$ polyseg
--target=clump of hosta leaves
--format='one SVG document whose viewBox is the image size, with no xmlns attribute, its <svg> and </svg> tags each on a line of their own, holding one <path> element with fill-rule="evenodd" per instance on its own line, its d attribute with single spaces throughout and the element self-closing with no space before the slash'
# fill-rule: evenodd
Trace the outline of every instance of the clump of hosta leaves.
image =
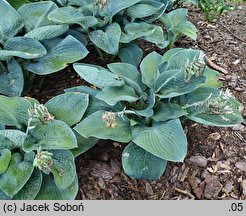
<svg viewBox="0 0 246 216">
<path fill-rule="evenodd" d="M 171 47 L 180 34 L 185 34 L 194 39 L 196 38 L 196 29 L 192 24 L 187 21 L 186 16 L 187 11 L 180 9 L 164 15 L 169 1 L 149 0 L 126 0 L 122 1 L 114 0 L 85 0 L 77 1 L 71 0 L 65 1 L 61 0 L 55 1 L 39 1 L 31 3 L 25 0 L 11 3 L 17 7 L 21 5 L 17 11 L 4 0 L 0 2 L 0 13 L 6 14 L 0 21 L 0 30 L 2 33 L 0 37 L 0 93 L 5 95 L 16 96 L 20 96 L 25 86 L 27 90 L 30 90 L 35 74 L 42 75 L 47 75 L 62 70 L 69 64 L 84 58 L 89 53 L 85 47 L 87 44 L 87 38 L 96 47 L 101 57 L 118 55 L 123 62 L 129 63 L 138 66 L 142 58 L 143 53 L 141 49 L 134 41 L 140 39 L 156 44 L 159 48 Z M 160 18 L 167 28 L 168 38 L 164 35 L 162 27 L 152 23 Z"/>
<path fill-rule="evenodd" d="M 160 18 L 160 21 L 163 23 L 167 30 L 167 38 L 169 43 L 168 44 L 168 48 L 172 48 L 172 47 L 180 35 L 185 35 L 193 39 L 194 40 L 196 40 L 197 36 L 197 30 L 194 24 L 187 20 L 188 10 L 183 8 L 179 8 L 177 9 L 172 11 L 168 13 L 163 14 Z"/>
<path fill-rule="evenodd" d="M 140 38 L 150 42 L 154 43 L 163 48 L 167 46 L 167 41 L 160 26 L 154 24 L 152 23 L 156 20 L 164 13 L 167 6 L 167 2 L 151 0 L 126 0 L 122 1 L 114 0 L 91 0 L 79 1 L 69 0 L 67 1 L 59 0 L 57 1 L 59 8 L 51 9 L 47 15 L 49 20 L 57 24 L 65 25 L 69 25 L 71 31 L 78 33 L 82 33 L 87 36 L 91 43 L 94 44 L 100 55 L 104 58 L 108 55 L 119 55 L 122 60 L 128 62 L 134 62 L 130 56 L 135 57 L 135 64 L 137 64 L 141 61 L 142 51 L 133 41 Z M 25 5 L 21 8 L 28 8 L 32 6 L 33 14 L 40 10 L 38 3 Z"/>
<path fill-rule="evenodd" d="M 45 26 L 53 25 L 55 24 L 64 26 L 69 26 L 69 33 L 81 40 L 86 38 L 80 35 L 82 34 L 88 38 L 91 43 L 94 44 L 101 57 L 119 55 L 122 61 L 124 62 L 133 64 L 137 66 L 140 62 L 143 54 L 141 49 L 134 41 L 137 39 L 141 39 L 155 44 L 162 49 L 166 47 L 176 39 L 174 38 L 167 40 L 161 27 L 155 24 L 154 21 L 158 20 L 165 12 L 169 1 L 151 0 L 126 0 L 122 1 L 114 0 L 85 0 L 81 1 L 67 0 L 66 1 L 58 0 L 59 1 L 54 1 L 57 5 L 52 7 L 46 7 L 50 10 L 44 10 L 45 5 L 51 5 L 50 1 L 27 4 L 19 8 L 18 11 L 25 20 L 31 17 L 37 17 L 37 13 L 46 22 L 38 22 Z M 194 39 L 196 36 L 196 30 L 193 26 L 190 28 L 191 25 L 187 26 L 187 20 L 182 18 L 183 19 L 178 18 L 178 22 L 172 22 L 172 26 L 166 25 L 169 31 L 174 32 L 174 28 L 178 29 L 179 34 L 183 32 Z M 189 34 L 187 33 L 189 29 Z"/>
<path fill-rule="evenodd" d="M 75 62 L 85 57 L 88 53 L 88 52 L 83 43 L 71 35 L 67 34 L 69 27 L 68 25 L 60 25 L 49 20 L 44 14 L 59 7 L 52 2 L 42 2 L 36 3 L 39 9 L 39 13 L 35 13 L 38 12 L 29 8 L 33 5 L 28 3 L 29 7 L 21 8 L 17 11 L 4 0 L 0 1 L 0 2 L 0 14 L 5 14 L 1 17 L 0 24 L 0 94 L 12 96 L 20 96 L 23 90 L 24 84 L 29 85 L 33 79 L 33 74 L 45 75 L 59 71 L 67 66 L 67 64 Z"/>
<path fill-rule="evenodd" d="M 125 143 L 129 143 L 124 150 L 122 157 L 123 168 L 128 175 L 135 178 L 155 179 L 160 177 L 164 172 L 167 161 L 182 162 L 186 156 L 187 150 L 187 139 L 182 127 L 180 119 L 189 119 L 203 124 L 224 127 L 228 127 L 241 123 L 242 119 L 239 109 L 239 103 L 229 94 L 217 88 L 222 85 L 217 81 L 218 73 L 208 68 L 206 64 L 204 53 L 198 50 L 186 49 L 172 49 L 162 56 L 154 52 L 145 57 L 141 63 L 139 72 L 135 66 L 125 63 L 114 63 L 108 65 L 108 69 L 97 66 L 82 64 L 74 64 L 75 71 L 85 80 L 91 84 L 93 88 L 83 86 L 67 89 L 67 92 L 73 91 L 85 93 L 90 95 L 90 100 L 88 108 L 82 121 L 73 129 L 85 138 L 91 138 L 108 139 L 119 142 Z"/>
<path fill-rule="evenodd" d="M 88 94 L 78 93 L 66 93 L 53 98 L 43 105 L 34 99 L 30 98 L 0 96 L 0 199 L 22 199 L 26 200 L 35 199 L 51 199 L 56 200 L 67 199 L 74 199 L 77 193 L 78 185 L 74 157 L 86 150 L 88 143 L 92 145 L 96 143 L 97 139 L 91 139 L 80 148 L 85 139 L 81 138 L 71 127 L 79 122 L 82 118 L 88 105 Z"/>
</svg>

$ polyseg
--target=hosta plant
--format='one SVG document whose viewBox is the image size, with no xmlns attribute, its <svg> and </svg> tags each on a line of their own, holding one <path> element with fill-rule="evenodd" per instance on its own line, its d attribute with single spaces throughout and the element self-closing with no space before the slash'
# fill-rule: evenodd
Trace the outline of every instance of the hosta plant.
<svg viewBox="0 0 246 216">
<path fill-rule="evenodd" d="M 81 77 L 92 85 L 92 88 L 83 86 L 67 89 L 66 92 L 78 92 L 85 93 L 90 95 L 90 101 L 86 112 L 81 122 L 74 127 L 74 130 L 84 138 L 90 138 L 107 139 L 124 143 L 128 143 L 124 150 L 122 157 L 123 168 L 128 175 L 134 178 L 156 179 L 160 177 L 164 172 L 167 161 L 182 162 L 186 156 L 188 143 L 181 124 L 181 119 L 189 119 L 203 124 L 224 127 L 229 127 L 242 122 L 242 118 L 238 108 L 240 104 L 227 92 L 223 92 L 218 89 L 219 83 L 210 77 L 217 77 L 217 72 L 210 69 L 206 66 L 205 57 L 202 51 L 195 50 L 178 48 L 180 49 L 172 49 L 162 56 L 154 52 L 145 57 L 141 63 L 139 72 L 135 66 L 125 63 L 113 63 L 108 65 L 108 69 L 93 65 L 81 64 L 74 64 L 74 69 Z"/>
<path fill-rule="evenodd" d="M 0 193 L 0 199 L 22 199 L 26 200 L 33 199 L 53 199 L 57 200 L 64 199 L 66 200 L 75 198 L 78 188 L 78 182 L 74 160 L 74 153 L 83 152 L 87 143 L 83 145 L 83 149 L 78 148 L 85 139 L 80 138 L 71 127 L 80 121 L 86 111 L 88 104 L 88 95 L 76 92 L 78 93 L 68 93 L 57 96 L 50 100 L 44 105 L 32 98 L 12 97 L 0 96 Z M 89 142 L 96 141 L 96 139 L 92 140 L 88 140 Z"/>
<path fill-rule="evenodd" d="M 183 8 L 179 8 L 168 13 L 164 14 L 160 17 L 160 21 L 163 23 L 167 30 L 168 36 L 167 38 L 169 42 L 168 48 L 172 48 L 172 47 L 179 36 L 184 35 L 185 35 L 193 39 L 194 40 L 196 40 L 197 36 L 197 30 L 195 26 L 189 21 L 187 19 L 188 10 Z"/>
<path fill-rule="evenodd" d="M 88 52 L 83 43 L 82 43 L 74 37 L 68 34 L 65 34 L 69 29 L 68 25 L 58 25 L 50 21 L 42 14 L 34 14 L 31 9 L 20 8 L 18 12 L 4 0 L 0 2 L 0 13 L 5 15 L 0 19 L 0 94 L 3 94 L 13 96 L 20 96 L 23 90 L 25 78 L 26 80 L 26 85 L 31 84 L 34 74 L 44 75 L 56 72 L 66 67 L 68 63 L 72 63 L 85 57 L 88 53 Z M 52 2 L 46 2 L 44 5 L 41 1 L 38 6 L 44 13 L 48 13 L 48 11 L 58 7 Z"/>
<path fill-rule="evenodd" d="M 165 11 L 167 5 L 167 1 L 143 0 L 127 0 L 123 1 L 111 0 L 93 0 L 79 1 L 69 0 L 67 1 L 59 0 L 58 3 L 60 7 L 50 12 L 48 16 L 49 20 L 58 24 L 65 24 L 69 25 L 71 30 L 82 33 L 87 37 L 92 44 L 94 44 L 99 54 L 103 58 L 108 55 L 119 55 L 122 60 L 128 62 L 132 63 L 132 58 L 129 58 L 129 52 L 132 56 L 136 56 L 135 63 L 138 64 L 142 56 L 142 50 L 133 42 L 137 39 L 142 39 L 154 43 L 163 48 L 167 46 L 167 42 L 162 30 L 163 29 L 159 26 L 152 23 L 161 16 Z"/>
<path fill-rule="evenodd" d="M 24 18 L 24 20 L 28 19 L 33 20 L 31 17 L 35 17 L 39 16 L 42 18 L 40 23 L 44 26 L 54 25 L 69 26 L 69 33 L 81 40 L 89 39 L 89 44 L 94 44 L 98 52 L 101 57 L 118 55 L 123 62 L 134 64 L 137 66 L 140 63 L 142 55 L 142 51 L 139 46 L 135 43 L 135 39 L 141 39 L 155 44 L 161 48 L 167 47 L 172 41 L 167 40 L 161 27 L 153 23 L 154 21 L 159 19 L 164 13 L 167 7 L 168 1 L 156 0 L 126 0 L 122 1 L 112 0 L 83 0 L 78 1 L 70 0 L 65 1 L 59 0 L 52 3 L 56 2 L 56 6 L 51 7 L 51 1 L 33 3 L 24 5 L 17 10 Z M 174 27 L 181 28 L 184 23 L 186 26 L 186 20 L 181 20 L 178 26 L 171 26 Z M 186 31 L 184 27 L 178 32 Z M 195 38 L 194 34 L 189 34 L 193 39 Z M 44 10 L 45 5 L 50 10 Z M 168 24 L 166 28 L 171 28 Z M 33 23 L 37 22 L 31 21 Z"/>
</svg>

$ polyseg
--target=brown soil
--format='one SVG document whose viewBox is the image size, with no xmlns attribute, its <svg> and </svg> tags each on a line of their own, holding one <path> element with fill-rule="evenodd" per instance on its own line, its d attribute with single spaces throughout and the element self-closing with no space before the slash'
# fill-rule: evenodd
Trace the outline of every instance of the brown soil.
<svg viewBox="0 0 246 216">
<path fill-rule="evenodd" d="M 189 151 L 184 163 L 169 163 L 164 174 L 160 179 L 155 181 L 137 180 L 131 179 L 124 174 L 121 165 L 121 153 L 124 148 L 123 144 L 104 141 L 99 142 L 96 146 L 84 154 L 77 158 L 77 169 L 80 189 L 77 198 L 78 199 L 169 199 L 246 199 L 246 194 L 246 122 L 232 129 L 224 128 L 209 127 L 191 122 L 187 122 L 185 126 L 189 143 Z M 176 45 L 179 47 L 189 47 L 203 50 L 212 61 L 229 72 L 227 75 L 221 73 L 221 79 L 224 84 L 224 88 L 229 88 L 236 98 L 246 107 L 246 96 L 245 92 L 246 82 L 246 5 L 245 3 L 236 4 L 236 10 L 222 15 L 216 23 L 208 24 L 204 19 L 203 14 L 198 9 L 191 8 L 190 19 L 199 29 L 199 36 L 196 42 L 190 40 L 185 37 L 180 38 Z M 39 99 L 44 102 L 53 96 L 63 92 L 63 89 L 77 85 L 81 85 L 85 83 L 70 69 L 48 76 L 42 90 L 34 89 L 30 95 Z M 82 61 L 85 62 L 104 66 L 108 63 L 100 60 L 92 47 L 90 56 Z M 141 45 L 145 50 L 145 54 L 157 49 L 152 45 L 141 43 Z M 244 109 L 243 114 L 246 118 L 246 110 Z"/>
</svg>

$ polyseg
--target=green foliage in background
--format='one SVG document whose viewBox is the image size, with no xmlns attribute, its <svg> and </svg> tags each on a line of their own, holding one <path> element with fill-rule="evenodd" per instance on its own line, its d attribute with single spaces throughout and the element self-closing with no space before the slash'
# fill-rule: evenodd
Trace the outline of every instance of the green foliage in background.
<svg viewBox="0 0 246 216">
<path fill-rule="evenodd" d="M 208 22 L 212 22 L 219 17 L 222 13 L 234 10 L 236 8 L 233 6 L 231 6 L 227 4 L 224 0 L 199 0 L 198 3 L 199 9 L 200 7 L 205 14 L 205 17 Z"/>
</svg>

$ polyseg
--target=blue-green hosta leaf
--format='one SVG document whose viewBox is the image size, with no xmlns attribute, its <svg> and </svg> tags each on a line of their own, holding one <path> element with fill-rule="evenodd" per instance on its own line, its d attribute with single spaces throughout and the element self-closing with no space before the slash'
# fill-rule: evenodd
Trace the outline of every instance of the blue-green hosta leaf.
<svg viewBox="0 0 246 216">
<path fill-rule="evenodd" d="M 206 67 L 203 75 L 206 77 L 206 81 L 203 86 L 206 87 L 210 87 L 219 88 L 223 86 L 223 83 L 219 81 L 219 72 L 218 72 L 207 67 Z"/>
<path fill-rule="evenodd" d="M 199 88 L 199 89 L 185 96 L 183 96 L 182 101 L 183 106 L 187 108 L 188 115 L 186 117 L 194 121 L 207 125 L 222 127 L 231 127 L 241 123 L 243 119 L 239 110 L 240 103 L 234 99 L 231 95 L 226 92 L 224 93 L 217 89 L 208 87 Z"/>
<path fill-rule="evenodd" d="M 131 177 L 137 179 L 156 179 L 160 178 L 162 174 L 163 174 L 166 167 L 167 161 L 160 158 L 139 147 L 139 146 L 131 142 L 131 143 L 127 145 L 122 154 L 122 162 L 123 168 L 126 174 Z"/>
<path fill-rule="evenodd" d="M 75 148 L 70 150 L 74 156 L 75 157 L 77 157 L 91 148 L 99 141 L 99 139 L 94 137 L 85 138 L 78 133 L 78 132 L 74 130 L 75 135 L 76 135 L 78 147 Z"/>
<path fill-rule="evenodd" d="M 53 73 L 59 71 L 63 69 L 68 65 L 66 64 L 72 63 L 84 58 L 88 53 L 88 51 L 83 44 L 73 37 L 72 36 L 68 36 L 50 50 L 44 57 L 37 59 L 33 62 L 32 62 L 25 64 L 25 69 L 26 69 L 36 74 L 43 75 L 45 75 Z"/>
<path fill-rule="evenodd" d="M 173 69 L 171 70 L 167 70 L 161 73 L 159 77 L 157 78 L 155 86 L 156 92 L 160 98 L 167 98 L 176 97 L 193 91 L 201 86 L 205 83 L 206 79 L 206 77 L 200 74 L 198 75 L 195 74 L 193 75 L 188 74 L 187 71 L 180 69 L 177 70 Z"/>
<path fill-rule="evenodd" d="M 130 43 L 125 47 L 121 48 L 119 52 L 119 56 L 122 62 L 126 63 L 131 64 L 136 67 L 138 67 L 140 63 L 143 56 L 143 52 L 141 48 L 136 44 L 134 43 Z"/>
<path fill-rule="evenodd" d="M 168 11 L 172 10 L 175 4 L 176 4 L 176 0 L 170 0 L 172 1 L 168 1 L 167 9 Z"/>
<path fill-rule="evenodd" d="M 84 16 L 78 24 L 84 28 L 86 32 L 88 28 L 93 27 L 99 23 L 98 19 L 97 19 L 93 16 Z"/>
<path fill-rule="evenodd" d="M 168 69 L 177 69 L 191 67 L 194 72 L 196 72 L 199 67 L 202 73 L 204 69 L 206 64 L 205 55 L 202 51 L 199 50 L 177 48 L 169 50 L 167 53 L 166 52 L 162 58 L 162 62 L 164 62 L 164 68 L 161 64 L 160 66 L 160 72 L 164 71 Z M 166 63 L 167 61 L 167 64 L 165 64 Z"/>
<path fill-rule="evenodd" d="M 183 8 L 179 8 L 179 9 L 174 10 L 168 13 L 163 15 L 160 20 L 164 23 L 166 28 L 169 29 L 173 28 L 177 26 L 181 23 L 183 23 L 187 21 L 187 18 L 188 10 Z"/>
<path fill-rule="evenodd" d="M 76 30 L 70 29 L 69 30 L 61 36 L 65 37 L 69 35 L 73 36 L 75 38 L 79 41 L 86 47 L 88 43 L 86 36 L 75 29 Z"/>
<path fill-rule="evenodd" d="M 20 148 L 17 146 L 7 138 L 4 136 L 0 135 L 0 150 L 7 149 L 12 150 L 17 148 L 18 149 Z"/>
<path fill-rule="evenodd" d="M 43 40 L 42 43 L 45 48 L 46 48 L 47 52 L 47 53 L 51 53 L 50 52 L 53 48 L 57 46 L 62 42 L 64 38 L 58 37 L 56 38 L 49 39 L 47 40 Z M 64 33 L 63 35 L 65 35 Z"/>
<path fill-rule="evenodd" d="M 20 96 L 23 90 L 24 84 L 24 79 L 22 69 L 18 63 L 16 62 L 14 58 L 11 58 L 11 59 L 7 61 L 7 69 L 3 71 L 0 72 L 0 93 L 9 96 Z"/>
<path fill-rule="evenodd" d="M 134 22 L 127 24 L 124 28 L 124 32 L 122 32 L 120 40 L 121 43 L 129 43 L 134 40 L 145 36 L 149 36 L 153 34 L 155 30 L 153 26 L 153 25 L 144 22 L 140 22 L 138 23 Z"/>
<path fill-rule="evenodd" d="M 167 29 L 169 35 L 171 39 L 172 40 L 179 36 L 180 34 L 184 34 L 193 39 L 194 40 L 196 40 L 197 36 L 197 30 L 195 26 L 190 22 L 187 20 L 187 16 L 188 10 L 183 8 L 179 8 L 179 9 L 174 10 L 166 14 L 163 14 L 160 19 L 163 23 Z"/>
<path fill-rule="evenodd" d="M 41 40 L 50 39 L 57 37 L 63 34 L 68 31 L 69 27 L 68 25 L 50 25 L 48 26 L 43 26 L 35 29 L 29 32 L 24 35 L 26 37 L 35 39 L 41 41 Z"/>
<path fill-rule="evenodd" d="M 146 3 L 147 3 L 152 5 L 157 8 L 159 8 L 153 15 L 143 18 L 144 21 L 149 23 L 153 23 L 153 22 L 161 17 L 164 13 L 167 8 L 169 0 L 145 0 L 141 2 Z"/>
<path fill-rule="evenodd" d="M 198 39 L 197 38 L 197 28 L 192 23 L 187 21 L 186 23 L 178 25 L 175 29 L 177 31 L 178 31 L 183 34 L 189 37 L 194 40 Z"/>
<path fill-rule="evenodd" d="M 153 88 L 154 88 L 155 84 L 155 82 L 159 74 L 158 70 L 158 66 L 160 62 L 162 57 L 158 53 L 154 52 L 152 52 L 144 58 L 140 65 L 140 67 L 142 75 L 142 82 L 148 86 L 148 87 Z"/>
<path fill-rule="evenodd" d="M 85 28 L 88 28 L 96 25 L 97 23 L 98 25 L 98 20 L 93 16 L 84 16 L 84 14 L 80 12 L 80 11 L 73 7 L 62 7 L 64 8 L 59 8 L 51 12 L 48 16 L 49 19 L 54 22 L 60 24 L 78 24 Z"/>
<path fill-rule="evenodd" d="M 139 95 L 143 95 L 144 94 L 143 91 L 146 87 L 142 83 L 140 74 L 136 67 L 130 64 L 124 63 L 112 63 L 107 65 L 110 70 L 111 71 L 115 74 L 122 78 L 126 84 L 134 89 Z"/>
<path fill-rule="evenodd" d="M 62 6 L 73 5 L 74 2 L 76 2 L 76 0 L 57 0 L 58 3 Z M 79 1 L 80 0 L 78 0 L 78 1 Z"/>
<path fill-rule="evenodd" d="M 5 125 L 1 123 L 0 124 L 0 130 L 5 130 Z"/>
<path fill-rule="evenodd" d="M 110 18 L 111 18 L 119 12 L 137 3 L 141 1 L 142 0 L 126 0 L 122 1 L 114 0 L 108 0 L 103 10 L 103 13 Z"/>
<path fill-rule="evenodd" d="M 86 94 L 89 94 L 89 105 L 84 116 L 85 117 L 89 116 L 90 115 L 99 110 L 112 111 L 114 112 L 115 111 L 123 110 L 124 107 L 119 104 L 116 104 L 118 105 L 112 107 L 103 101 L 98 99 L 95 96 L 101 91 L 85 86 L 80 86 L 71 88 L 65 90 L 65 92 L 78 92 Z"/>
<path fill-rule="evenodd" d="M 52 172 L 54 177 L 54 181 L 56 185 L 59 189 L 65 189 L 69 187 L 69 185 L 71 185 L 74 179 L 76 174 L 76 170 L 74 161 L 74 157 L 72 153 L 68 150 L 52 150 L 48 152 L 50 152 L 54 155 L 52 155 L 52 161 L 53 159 L 54 163 L 51 168 L 51 172 Z"/>
<path fill-rule="evenodd" d="M 151 35 L 147 35 L 143 37 L 143 39 L 150 42 L 155 44 L 159 47 L 163 49 L 167 47 L 169 45 L 169 41 L 165 38 L 162 27 L 156 25 L 152 25 L 152 26 L 154 29 L 153 33 Z"/>
<path fill-rule="evenodd" d="M 89 95 L 77 92 L 70 92 L 72 93 L 67 93 L 59 95 L 55 97 L 48 101 L 45 105 L 51 114 L 56 118 L 63 121 L 70 126 L 71 126 L 79 122 L 82 118 L 88 106 L 89 102 Z"/>
<path fill-rule="evenodd" d="M 159 16 L 163 14 L 166 6 L 163 4 L 157 1 L 141 1 L 141 2 L 132 6 L 127 9 L 127 15 L 130 16 L 133 21 L 138 18 L 143 18 L 152 16 L 156 14 L 162 9 L 162 11 L 159 15 Z"/>
<path fill-rule="evenodd" d="M 9 165 L 11 158 L 11 151 L 8 149 L 3 149 L 1 150 L 0 151 L 0 175 L 4 173 L 4 171 L 5 173 Z"/>
<path fill-rule="evenodd" d="M 132 132 L 133 134 L 133 142 L 145 150 L 160 158 L 165 160 L 170 161 L 182 162 L 186 156 L 187 150 L 187 140 L 180 122 L 178 118 L 170 121 L 154 123 L 152 127 L 138 126 L 134 127 Z"/>
<path fill-rule="evenodd" d="M 43 180 L 41 188 L 38 194 L 35 198 L 35 200 L 71 200 L 75 199 L 76 196 L 78 191 L 78 181 L 77 174 L 75 177 L 71 185 L 69 185 L 69 187 L 65 189 L 59 189 L 56 185 L 54 181 L 53 176 L 49 175 L 44 175 L 43 173 Z"/>
<path fill-rule="evenodd" d="M 120 77 L 124 78 L 128 78 L 134 81 L 138 84 L 140 85 L 141 81 L 141 79 L 140 74 L 136 67 L 130 64 L 124 63 L 112 63 L 107 65 L 110 70 L 111 71 L 115 74 L 119 76 Z"/>
<path fill-rule="evenodd" d="M 139 3 L 140 4 L 136 4 L 128 8 L 127 11 L 128 16 L 130 16 L 132 20 L 133 21 L 138 18 L 142 18 L 147 17 L 152 15 L 158 11 L 158 8 L 156 8 L 149 4 L 145 4 Z"/>
<path fill-rule="evenodd" d="M 66 124 L 62 121 L 58 120 L 53 120 L 44 124 L 40 124 L 38 125 L 33 129 L 29 130 L 29 135 L 26 140 L 22 148 L 26 151 L 36 150 L 41 146 L 42 149 L 71 149 L 77 147 L 77 143 L 76 138 L 71 128 Z"/>
<path fill-rule="evenodd" d="M 117 125 L 114 127 L 107 126 L 107 124 L 102 118 L 105 113 L 105 111 L 97 111 L 91 115 L 86 118 L 74 128 L 80 135 L 86 138 L 90 137 L 94 137 L 102 139 L 108 139 L 116 141 L 125 143 L 130 142 L 132 138 L 129 120 L 125 118 L 124 119 L 120 117 L 116 114 L 115 118 Z"/>
<path fill-rule="evenodd" d="M 96 30 L 92 32 L 89 33 L 89 37 L 92 42 L 99 48 L 106 52 L 106 53 L 115 55 L 118 53 L 119 49 L 119 45 L 121 34 L 121 29 L 119 24 L 117 23 L 112 23 L 105 28 L 105 31 L 100 30 Z"/>
<path fill-rule="evenodd" d="M 0 200 L 11 200 L 11 197 L 7 196 L 1 189 L 0 191 Z"/>
<path fill-rule="evenodd" d="M 103 88 L 111 86 L 120 86 L 124 85 L 124 83 L 122 79 L 118 76 L 103 68 L 95 65 L 91 65 L 75 63 L 73 66 L 74 70 L 79 74 L 79 76 L 91 84 L 96 86 L 99 88 Z"/>
<path fill-rule="evenodd" d="M 25 99 L 27 99 L 32 105 L 34 108 L 34 105 L 40 105 L 40 103 L 37 99 L 29 97 L 25 97 Z"/>
<path fill-rule="evenodd" d="M 13 200 L 33 200 L 37 195 L 41 187 L 42 183 L 42 174 L 40 170 L 35 168 L 31 176 L 27 182 L 22 188 L 13 198 Z"/>
<path fill-rule="evenodd" d="M 26 138 L 26 134 L 23 132 L 19 130 L 7 129 L 6 130 L 2 130 L 0 131 L 0 135 L 1 137 L 5 137 L 7 139 L 12 142 L 15 147 L 21 147 L 23 144 Z M 8 148 L 8 146 L 6 146 L 4 147 Z M 9 146 L 10 148 L 8 149 L 11 149 L 11 147 Z"/>
<path fill-rule="evenodd" d="M 54 10 L 48 15 L 48 19 L 56 23 L 63 24 L 72 24 L 79 23 L 82 19 L 84 16 L 84 14 L 79 11 L 79 10 L 74 7 L 73 7 L 67 6 L 69 7 L 61 7 Z"/>
<path fill-rule="evenodd" d="M 95 96 L 97 98 L 105 102 L 111 106 L 117 105 L 115 104 L 120 101 L 133 102 L 137 101 L 139 98 L 136 94 L 133 88 L 128 86 L 119 86 L 121 87 L 114 86 L 110 86 L 105 88 Z"/>
<path fill-rule="evenodd" d="M 83 6 L 83 7 L 91 4 L 92 3 L 94 4 L 95 3 L 94 0 L 58 0 L 58 2 L 64 2 L 62 3 L 66 2 L 66 6 L 67 5 L 82 6 Z"/>
<path fill-rule="evenodd" d="M 184 108 L 186 108 L 188 112 L 193 112 L 193 114 L 199 113 L 204 110 L 204 106 L 202 105 L 206 105 L 205 102 L 208 101 L 209 98 L 214 95 L 215 96 L 217 96 L 222 93 L 221 92 L 219 89 L 210 87 L 201 87 L 188 94 L 180 96 L 180 105 Z"/>
<path fill-rule="evenodd" d="M 183 48 L 173 48 L 171 49 L 166 52 L 165 53 L 162 57 L 161 63 L 167 62 L 171 57 L 177 53 L 182 51 L 187 50 L 187 49 Z M 192 50 L 190 49 L 188 49 L 188 50 Z"/>
<path fill-rule="evenodd" d="M 2 44 L 8 39 L 13 37 L 23 28 L 24 24 L 20 16 L 14 8 L 6 1 L 2 1 L 4 0 L 0 1 L 0 14 L 2 14 L 1 18 L 0 27 L 0 44 Z"/>
<path fill-rule="evenodd" d="M 81 5 L 82 4 L 80 8 L 81 12 L 83 12 L 83 13 L 86 17 L 87 15 L 90 16 L 95 16 L 95 14 L 98 15 L 99 13 L 99 8 L 97 7 L 95 7 L 95 2 L 93 2 L 90 0 L 84 0 L 86 1 L 81 1 Z M 106 23 L 105 21 L 104 23 Z"/>
<path fill-rule="evenodd" d="M 51 20 L 48 19 L 48 14 L 54 10 L 58 8 L 58 7 L 54 2 L 50 1 L 41 1 L 43 2 L 38 2 L 26 4 L 22 6 L 18 9 L 18 12 L 21 16 L 25 23 L 25 27 L 27 32 L 28 32 L 34 29 L 44 26 L 46 26 L 54 24 Z"/>
<path fill-rule="evenodd" d="M 12 155 L 10 163 L 8 168 L 5 173 L 3 173 L 0 177 L 0 189 L 8 195 L 8 196 L 13 197 L 17 192 L 21 190 L 22 187 L 26 184 L 32 173 L 34 168 L 33 165 L 34 156 L 32 152 L 31 153 L 25 154 L 24 157 L 19 153 L 16 153 Z"/>
<path fill-rule="evenodd" d="M 44 46 L 38 41 L 34 39 L 25 37 L 13 37 L 15 38 L 11 38 L 5 42 L 4 46 L 4 50 L 0 50 L 0 58 L 1 60 L 5 60 L 13 56 L 20 57 L 25 59 L 29 59 L 38 58 L 44 56 L 47 52 Z"/>
<path fill-rule="evenodd" d="M 187 112 L 181 107 L 177 104 L 171 103 L 167 103 L 167 104 L 160 101 L 159 101 L 154 109 L 154 114 L 152 117 L 153 120 L 157 122 L 161 121 L 165 121 L 178 118 L 187 114 Z"/>
<path fill-rule="evenodd" d="M 28 114 L 28 109 L 32 107 L 31 103 L 26 99 L 25 98 L 15 97 L 9 98 L 11 97 L 1 96 L 0 94 L 0 122 L 8 126 L 22 127 L 20 126 L 23 125 L 27 125 L 29 117 Z"/>
<path fill-rule="evenodd" d="M 221 87 L 222 83 L 218 81 L 219 72 L 212 70 L 207 67 L 206 66 L 205 56 L 203 52 L 198 50 L 187 49 L 179 48 L 174 48 L 176 49 L 172 49 L 165 53 L 162 59 L 162 63 L 159 68 L 161 72 L 170 69 L 184 68 L 191 67 L 195 64 L 197 68 L 193 67 L 193 73 L 197 73 L 196 72 L 199 67 L 201 71 L 206 78 L 206 82 L 202 85 L 204 86 L 213 87 L 217 87 L 215 88 Z"/>
</svg>

